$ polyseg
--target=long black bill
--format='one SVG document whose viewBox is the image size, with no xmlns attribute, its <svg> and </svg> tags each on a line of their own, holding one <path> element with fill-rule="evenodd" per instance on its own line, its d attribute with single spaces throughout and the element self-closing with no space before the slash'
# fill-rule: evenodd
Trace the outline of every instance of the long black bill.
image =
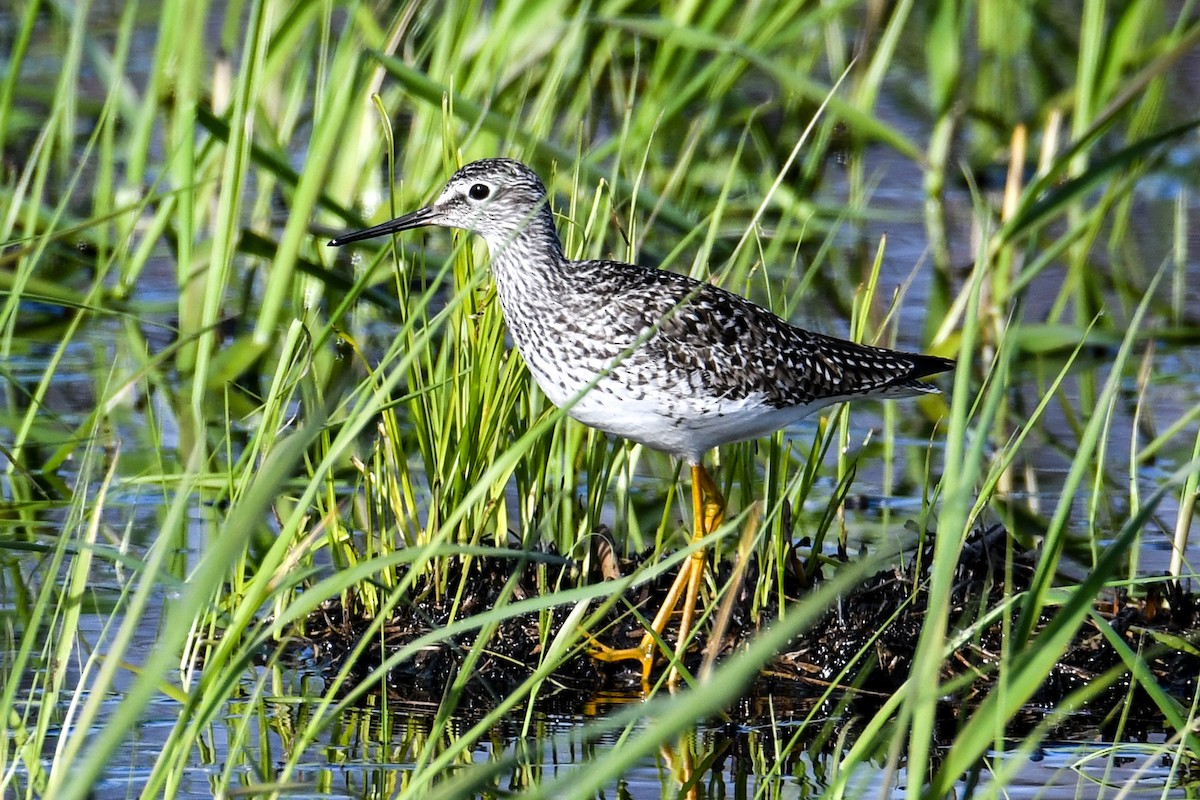
<svg viewBox="0 0 1200 800">
<path fill-rule="evenodd" d="M 432 224 L 438 213 L 434 206 L 430 206 L 418 210 L 381 224 L 360 231 L 350 232 L 337 237 L 328 242 L 328 246 L 335 247 L 371 238 L 426 226 Z"/>
</svg>

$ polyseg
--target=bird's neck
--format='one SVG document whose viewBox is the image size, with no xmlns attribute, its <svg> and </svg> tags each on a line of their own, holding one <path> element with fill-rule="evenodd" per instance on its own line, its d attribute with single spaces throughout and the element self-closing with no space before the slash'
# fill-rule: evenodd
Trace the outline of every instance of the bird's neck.
<svg viewBox="0 0 1200 800">
<path fill-rule="evenodd" d="M 548 298 L 565 289 L 570 275 L 550 209 L 543 205 L 519 230 L 506 232 L 503 236 L 489 237 L 488 242 L 493 271 L 502 300 L 507 309 L 511 304 L 524 302 L 527 294 L 533 292 Z"/>
</svg>

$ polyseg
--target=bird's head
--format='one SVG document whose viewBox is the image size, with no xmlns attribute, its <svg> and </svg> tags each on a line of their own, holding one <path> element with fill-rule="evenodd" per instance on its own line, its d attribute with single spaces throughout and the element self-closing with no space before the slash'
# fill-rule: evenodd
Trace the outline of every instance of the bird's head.
<svg viewBox="0 0 1200 800">
<path fill-rule="evenodd" d="M 372 228 L 342 235 L 329 242 L 332 247 L 374 237 L 427 226 L 459 228 L 477 233 L 485 238 L 493 252 L 514 239 L 540 217 L 548 218 L 546 188 L 536 174 L 521 162 L 503 157 L 476 161 L 463 166 L 449 180 L 433 204 Z"/>
</svg>

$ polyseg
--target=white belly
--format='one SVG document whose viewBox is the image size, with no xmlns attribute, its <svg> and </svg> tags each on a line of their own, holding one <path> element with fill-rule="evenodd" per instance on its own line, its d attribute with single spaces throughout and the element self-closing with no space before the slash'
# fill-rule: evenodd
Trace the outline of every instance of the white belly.
<svg viewBox="0 0 1200 800">
<path fill-rule="evenodd" d="M 562 373 L 550 378 L 533 372 L 541 389 L 557 407 L 569 405 L 568 414 L 583 424 L 676 456 L 690 463 L 698 463 L 704 453 L 722 444 L 755 439 L 769 434 L 828 404 L 824 402 L 780 409 L 766 405 L 761 394 L 735 400 L 707 396 L 699 397 L 665 387 L 645 387 L 633 393 L 616 381 L 604 377 L 587 391 L 587 380 L 564 381 Z"/>
</svg>

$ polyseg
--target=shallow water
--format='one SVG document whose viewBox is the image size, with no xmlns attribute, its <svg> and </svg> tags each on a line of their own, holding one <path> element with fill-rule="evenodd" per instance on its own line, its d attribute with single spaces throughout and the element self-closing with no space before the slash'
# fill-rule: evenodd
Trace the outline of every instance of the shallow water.
<svg viewBox="0 0 1200 800">
<path fill-rule="evenodd" d="M 603 792 L 630 798 L 686 797 L 735 797 L 820 798 L 837 767 L 832 758 L 803 749 L 783 763 L 774 758 L 776 742 L 786 741 L 795 729 L 791 723 L 765 720 L 755 725 L 717 725 L 698 728 L 673 743 L 639 759 Z M 431 716 L 399 710 L 390 711 L 385 722 L 378 708 L 362 708 L 344 714 L 340 723 L 308 747 L 309 755 L 283 785 L 290 787 L 287 797 L 331 799 L 393 796 L 419 767 L 425 747 L 434 753 L 455 743 L 471 722 L 452 720 L 435 743 L 429 739 Z M 1085 742 L 1052 742 L 1040 747 L 1017 773 L 1004 776 L 1004 796 L 1016 798 L 1163 798 L 1188 796 L 1185 791 L 1168 788 L 1179 776 L 1157 746 L 1095 741 Z M 479 796 L 500 798 L 538 785 L 566 787 L 598 751 L 623 746 L 615 734 L 597 732 L 591 719 L 534 713 L 524 735 L 520 719 L 496 728 L 481 743 L 455 759 L 455 766 L 489 763 L 498 766 L 495 781 Z M 277 698 L 266 697 L 253 706 L 233 703 L 224 721 L 211 729 L 210 750 L 198 755 L 182 776 L 178 797 L 210 797 L 222 772 L 234 775 L 233 784 L 251 788 L 272 780 L 273 765 L 282 761 L 303 722 L 320 699 L 293 694 Z M 109 781 L 96 787 L 95 800 L 128 797 L 142 788 L 155 758 L 176 720 L 173 704 L 163 702 L 159 718 L 151 711 L 111 769 Z M 849 797 L 903 798 L 906 773 L 879 762 L 851 777 L 848 783 Z M 260 744 L 258 763 L 225 764 L 219 757 L 228 738 L 247 735 Z M 988 769 L 1005 769 L 1006 753 L 993 751 L 971 787 L 964 780 L 957 789 L 986 790 L 993 779 Z M 445 771 L 444 780 L 452 781 L 456 768 Z M 646 724 L 633 729 L 635 738 Z"/>
</svg>

